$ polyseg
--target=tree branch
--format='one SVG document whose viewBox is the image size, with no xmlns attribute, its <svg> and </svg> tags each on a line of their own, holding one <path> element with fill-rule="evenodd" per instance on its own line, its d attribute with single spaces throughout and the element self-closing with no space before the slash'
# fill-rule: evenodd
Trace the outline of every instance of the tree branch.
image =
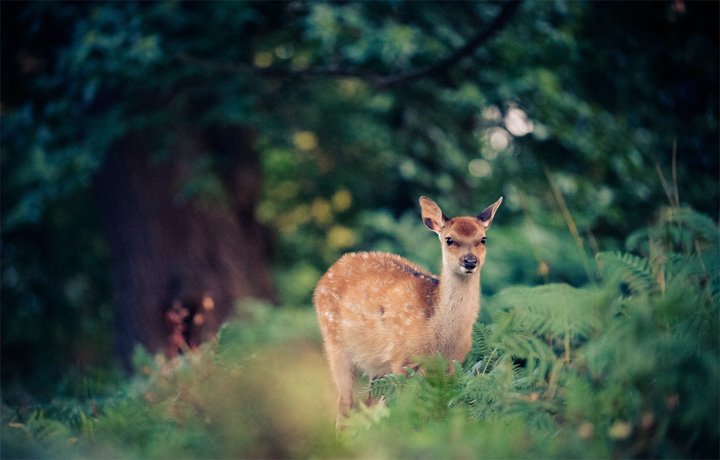
<svg viewBox="0 0 720 460">
<path fill-rule="evenodd" d="M 505 27 L 523 0 L 513 0 L 506 3 L 501 11 L 491 24 L 484 30 L 481 31 L 452 53 L 445 58 L 433 64 L 423 68 L 417 69 L 413 69 L 399 73 L 376 78 L 376 83 L 384 87 L 436 74 L 445 71 L 457 63 L 465 57 L 471 55 L 475 50 Z"/>
<path fill-rule="evenodd" d="M 287 67 L 275 66 L 264 68 L 257 67 L 246 63 L 231 63 L 202 58 L 180 53 L 174 57 L 184 63 L 204 66 L 235 73 L 252 73 L 257 75 L 298 78 L 317 77 L 354 77 L 366 80 L 379 87 L 383 88 L 434 75 L 444 72 L 467 56 L 471 55 L 474 51 L 504 28 L 522 2 L 522 0 L 511 0 L 505 3 L 501 11 L 487 27 L 479 32 L 443 59 L 424 67 L 388 74 L 378 74 L 360 68 L 339 66 L 334 65 L 309 67 L 304 69 L 291 69 Z"/>
</svg>

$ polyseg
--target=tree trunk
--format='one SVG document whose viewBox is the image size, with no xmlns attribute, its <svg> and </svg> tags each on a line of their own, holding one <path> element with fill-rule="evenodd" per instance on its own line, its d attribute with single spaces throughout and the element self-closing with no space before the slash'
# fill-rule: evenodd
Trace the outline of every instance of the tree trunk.
<svg viewBox="0 0 720 460">
<path fill-rule="evenodd" d="M 112 259 L 115 315 L 118 350 L 124 366 L 129 367 L 133 347 L 139 343 L 151 351 L 163 350 L 172 355 L 188 346 L 192 347 L 216 331 L 221 322 L 232 312 L 237 299 L 254 298 L 276 301 L 276 297 L 270 274 L 268 234 L 253 217 L 261 186 L 260 169 L 251 134 L 241 128 L 226 127 L 204 132 L 189 127 L 171 143 L 169 158 L 162 158 L 150 142 L 148 133 L 138 132 L 129 134 L 110 151 L 97 178 L 98 195 Z M 198 160 L 209 152 L 221 171 L 219 175 L 228 199 L 210 202 L 195 197 L 183 198 L 182 189 L 193 178 Z"/>
</svg>

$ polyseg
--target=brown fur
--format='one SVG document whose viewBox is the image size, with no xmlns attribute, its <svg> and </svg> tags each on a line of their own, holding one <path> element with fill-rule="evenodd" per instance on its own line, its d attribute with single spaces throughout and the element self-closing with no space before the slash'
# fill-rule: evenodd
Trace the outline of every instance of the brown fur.
<svg viewBox="0 0 720 460">
<path fill-rule="evenodd" d="M 488 208 L 491 218 L 484 222 L 474 217 L 460 217 L 448 220 L 432 200 L 422 197 L 420 201 L 424 224 L 439 235 L 443 250 L 442 277 L 434 276 L 411 262 L 394 254 L 367 252 L 346 254 L 330 267 L 317 284 L 314 300 L 329 366 L 339 392 L 338 417 L 344 416 L 353 404 L 352 390 L 355 370 L 361 370 L 371 377 L 403 372 L 407 366 L 416 366 L 418 357 L 440 353 L 448 359 L 462 361 L 471 347 L 472 328 L 480 309 L 480 271 L 485 259 L 485 245 L 480 243 L 502 198 Z M 477 266 L 469 269 L 462 264 L 468 254 L 476 258 Z M 447 237 L 454 239 L 450 247 L 445 243 Z"/>
<path fill-rule="evenodd" d="M 474 221 L 466 219 L 451 219 L 447 224 L 450 229 L 460 235 L 465 237 L 474 235 L 477 231 L 478 225 L 477 221 L 473 222 Z"/>
</svg>

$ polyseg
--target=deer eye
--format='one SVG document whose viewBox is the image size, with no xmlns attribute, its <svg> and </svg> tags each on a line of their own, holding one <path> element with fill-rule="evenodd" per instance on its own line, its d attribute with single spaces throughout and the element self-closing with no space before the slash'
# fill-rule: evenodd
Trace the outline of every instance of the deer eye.
<svg viewBox="0 0 720 460">
<path fill-rule="evenodd" d="M 445 239 L 447 246 L 452 246 L 454 244 L 454 240 L 450 237 L 448 237 Z"/>
<path fill-rule="evenodd" d="M 487 240 L 487 237 L 482 237 L 480 241 L 480 244 L 485 245 Z"/>
</svg>

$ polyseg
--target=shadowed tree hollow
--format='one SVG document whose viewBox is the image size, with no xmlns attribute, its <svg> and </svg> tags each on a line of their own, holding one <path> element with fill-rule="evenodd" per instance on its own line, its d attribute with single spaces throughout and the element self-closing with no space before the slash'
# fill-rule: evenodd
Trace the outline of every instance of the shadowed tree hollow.
<svg viewBox="0 0 720 460">
<path fill-rule="evenodd" d="M 250 132 L 238 127 L 228 127 L 199 131 L 189 127 L 174 141 L 172 158 L 161 158 L 147 133 L 133 132 L 112 147 L 96 180 L 106 235 L 113 261 L 114 302 L 118 349 L 126 364 L 135 343 L 140 343 L 152 350 L 165 349 L 171 354 L 186 344 L 192 346 L 214 333 L 222 320 L 231 312 L 236 301 L 243 298 L 276 300 L 270 276 L 268 234 L 255 220 L 254 211 L 261 185 L 260 171 Z M 205 152 L 213 152 L 222 191 L 222 206 L 211 206 L 184 190 L 193 179 L 194 165 Z"/>
</svg>

